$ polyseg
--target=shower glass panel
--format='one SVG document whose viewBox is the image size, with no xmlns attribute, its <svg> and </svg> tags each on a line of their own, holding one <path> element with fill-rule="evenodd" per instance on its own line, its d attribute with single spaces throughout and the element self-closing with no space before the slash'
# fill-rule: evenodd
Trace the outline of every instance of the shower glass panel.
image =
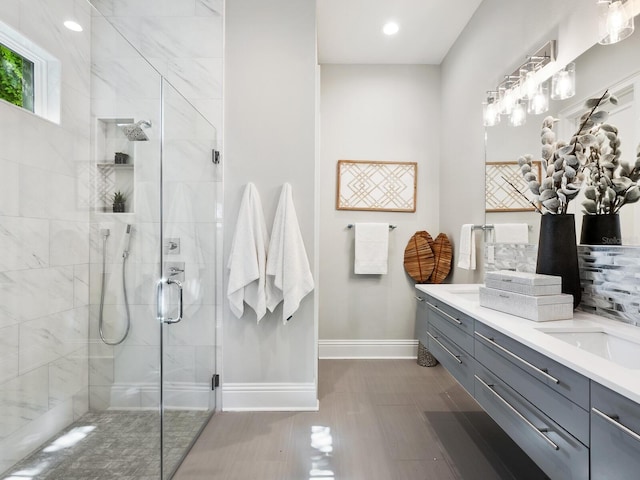
<svg viewBox="0 0 640 480">
<path fill-rule="evenodd" d="M 54 58 L 50 73 L 59 72 L 57 83 L 50 85 L 49 94 L 60 93 L 59 124 L 0 100 L 0 396 L 0 478 L 170 478 L 216 406 L 210 382 L 215 370 L 216 249 L 219 173 L 210 160 L 217 132 L 107 20 L 85 0 L 24 0 L 10 3 L 0 10 L 0 44 L 8 33 L 24 46 L 32 44 Z M 164 285 L 162 298 L 167 319 L 178 315 L 177 283 L 166 284 L 167 278 L 180 282 L 183 291 L 182 322 L 166 324 L 158 316 L 158 285 Z M 69 32 L 61 24 L 72 17 L 85 28 L 82 32 Z"/>
<path fill-rule="evenodd" d="M 212 388 L 212 377 L 216 371 L 215 358 L 215 281 L 216 209 L 218 186 L 218 167 L 212 163 L 212 152 L 216 145 L 216 129 L 172 86 L 164 80 L 162 89 L 163 123 L 162 176 L 163 196 L 163 268 L 165 280 L 178 282 L 164 286 L 167 317 L 175 319 L 180 317 L 179 293 L 182 289 L 182 319 L 177 322 L 168 321 L 162 325 L 163 470 L 165 479 L 172 474 L 215 408 L 215 397 Z"/>
</svg>

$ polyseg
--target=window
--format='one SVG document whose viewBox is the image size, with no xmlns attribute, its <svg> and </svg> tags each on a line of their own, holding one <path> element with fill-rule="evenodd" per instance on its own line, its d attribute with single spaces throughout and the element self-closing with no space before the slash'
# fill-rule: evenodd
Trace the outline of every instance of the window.
<svg viewBox="0 0 640 480">
<path fill-rule="evenodd" d="M 32 112 L 34 111 L 34 63 L 11 49 L 0 43 L 0 98 L 20 107 L 24 108 Z"/>
<path fill-rule="evenodd" d="M 60 100 L 61 68 L 60 61 L 22 34 L 0 21 L 0 99 L 10 103 L 56 123 L 60 123 Z"/>
</svg>

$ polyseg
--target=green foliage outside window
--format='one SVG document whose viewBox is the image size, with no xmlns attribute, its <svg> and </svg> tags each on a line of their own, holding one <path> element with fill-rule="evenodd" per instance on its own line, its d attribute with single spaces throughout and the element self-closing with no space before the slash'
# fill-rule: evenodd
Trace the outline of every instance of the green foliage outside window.
<svg viewBox="0 0 640 480">
<path fill-rule="evenodd" d="M 20 55 L 1 44 L 0 45 L 0 98 L 20 107 L 33 111 L 33 63 Z"/>
</svg>

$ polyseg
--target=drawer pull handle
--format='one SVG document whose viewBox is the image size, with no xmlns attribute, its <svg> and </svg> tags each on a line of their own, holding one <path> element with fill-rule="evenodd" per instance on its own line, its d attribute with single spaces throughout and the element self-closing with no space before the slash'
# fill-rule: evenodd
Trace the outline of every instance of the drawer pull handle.
<svg viewBox="0 0 640 480">
<path fill-rule="evenodd" d="M 624 432 L 638 442 L 640 442 L 640 435 L 630 429 L 618 421 L 618 416 L 611 416 L 606 414 L 592 406 L 591 411 L 600 417 Z"/>
<path fill-rule="evenodd" d="M 547 437 L 544 433 L 550 430 L 547 428 L 539 428 L 534 425 L 526 418 L 519 412 L 506 400 L 492 388 L 493 386 L 486 383 L 481 378 L 476 375 L 473 376 L 498 399 L 511 411 L 527 425 L 533 430 L 543 439 L 555 450 L 559 450 L 559 446 Z"/>
<path fill-rule="evenodd" d="M 480 333 L 475 331 L 475 335 L 479 337 L 493 346 L 494 346 L 511 357 L 517 360 L 521 363 L 538 373 L 542 375 L 557 385 L 561 382 L 556 378 L 547 373 L 544 369 L 539 368 L 520 357 L 507 349 L 498 344 L 493 338 L 489 338 Z"/>
<path fill-rule="evenodd" d="M 427 335 L 431 338 L 443 349 L 460 364 L 462 364 L 462 362 L 459 355 L 454 354 L 437 339 L 438 338 L 434 336 L 429 332 L 427 332 Z"/>
<path fill-rule="evenodd" d="M 449 319 L 454 322 L 458 325 L 462 325 L 462 322 L 436 306 L 428 302 L 427 302 L 430 307 L 431 307 L 440 313 L 444 315 Z"/>
<path fill-rule="evenodd" d="M 415 299 L 420 302 L 424 302 L 426 300 L 423 297 L 415 296 Z"/>
</svg>

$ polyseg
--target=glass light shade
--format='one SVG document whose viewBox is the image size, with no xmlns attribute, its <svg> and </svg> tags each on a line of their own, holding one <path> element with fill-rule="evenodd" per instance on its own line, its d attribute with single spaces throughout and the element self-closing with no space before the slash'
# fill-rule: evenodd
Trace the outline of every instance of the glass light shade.
<svg viewBox="0 0 640 480">
<path fill-rule="evenodd" d="M 524 67 L 520 69 L 520 88 L 521 98 L 526 99 L 530 99 L 536 93 L 538 85 L 536 78 L 536 72 L 534 66 L 531 64 L 529 64 Z"/>
<path fill-rule="evenodd" d="M 510 116 L 509 117 L 509 125 L 515 127 L 524 125 L 526 122 L 526 112 L 523 103 L 519 100 L 514 106 Z"/>
<path fill-rule="evenodd" d="M 551 94 L 551 98 L 555 100 L 561 100 L 573 97 L 575 94 L 575 63 L 569 63 L 565 68 L 555 73 L 552 78 Z"/>
<path fill-rule="evenodd" d="M 516 93 L 512 88 L 506 88 L 502 93 L 502 95 L 499 100 L 501 108 L 500 109 L 500 113 L 504 115 L 510 115 L 515 105 L 517 100 Z M 500 90 L 499 93 L 500 96 Z"/>
<path fill-rule="evenodd" d="M 500 123 L 500 112 L 498 104 L 492 99 L 491 99 L 483 103 L 483 126 L 494 126 Z"/>
<path fill-rule="evenodd" d="M 599 16 L 599 28 L 598 33 L 599 43 L 605 45 L 616 43 L 626 38 L 632 34 L 634 30 L 634 19 L 631 13 L 628 1 L 624 1 L 598 0 Z"/>
<path fill-rule="evenodd" d="M 549 108 L 549 88 L 547 83 L 538 86 L 538 88 L 535 93 L 531 97 L 528 102 L 527 113 L 537 115 L 547 112 Z"/>
</svg>

